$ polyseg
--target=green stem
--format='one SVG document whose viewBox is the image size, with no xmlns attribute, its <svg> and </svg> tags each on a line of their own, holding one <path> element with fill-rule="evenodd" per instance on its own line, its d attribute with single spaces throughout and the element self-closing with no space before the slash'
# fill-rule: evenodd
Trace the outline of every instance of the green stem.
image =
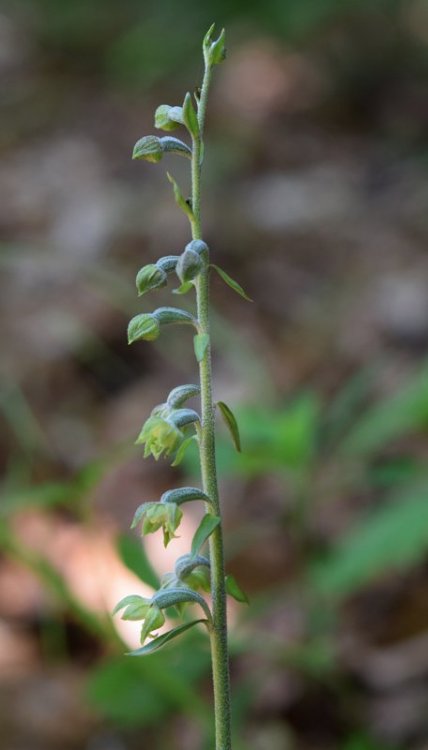
<svg viewBox="0 0 428 750">
<path fill-rule="evenodd" d="M 228 648 L 227 637 L 227 617 L 222 526 L 221 522 L 210 537 L 210 551 L 213 625 L 211 631 L 211 646 L 214 700 L 215 726 L 215 750 L 231 750 L 231 713 Z M 203 490 L 212 499 L 212 511 L 221 517 L 217 477 L 215 452 L 214 409 L 212 395 L 211 348 L 210 343 L 200 364 L 201 415 L 200 458 Z M 193 139 L 192 172 L 192 207 L 194 219 L 192 223 L 192 239 L 202 239 L 200 207 L 201 159 L 203 144 L 203 133 L 208 92 L 211 75 L 211 67 L 207 65 L 205 71 L 198 109 L 199 137 Z M 198 277 L 196 291 L 198 320 L 200 333 L 209 334 L 210 330 L 209 309 L 209 263 Z"/>
</svg>

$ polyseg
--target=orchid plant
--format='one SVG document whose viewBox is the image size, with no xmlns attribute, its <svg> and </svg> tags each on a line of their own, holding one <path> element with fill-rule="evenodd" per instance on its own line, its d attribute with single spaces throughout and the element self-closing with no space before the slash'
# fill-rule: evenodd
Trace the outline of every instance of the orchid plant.
<svg viewBox="0 0 428 750">
<path fill-rule="evenodd" d="M 183 504 L 199 500 L 205 505 L 205 513 L 193 537 L 190 551 L 176 560 L 174 571 L 164 576 L 159 590 L 150 598 L 133 595 L 127 596 L 116 605 L 115 612 L 122 611 L 122 619 L 142 621 L 141 647 L 131 653 L 138 656 L 152 653 L 189 629 L 199 625 L 206 628 L 210 637 L 214 694 L 215 750 L 231 750 L 231 721 L 226 599 L 227 593 L 242 602 L 248 600 L 232 575 L 225 576 L 222 525 L 215 457 L 215 411 L 219 412 L 228 427 L 236 449 L 240 451 L 240 438 L 237 422 L 230 408 L 223 401 L 213 402 L 211 362 L 209 285 L 211 268 L 215 270 L 225 282 L 244 298 L 249 299 L 240 285 L 223 270 L 210 262 L 210 250 L 203 238 L 201 222 L 201 173 L 204 156 L 204 129 L 208 95 L 213 69 L 225 59 L 225 31 L 214 39 L 214 24 L 203 39 L 204 74 L 201 87 L 192 95 L 187 93 L 181 106 L 160 105 L 155 112 L 155 127 L 168 133 L 163 137 L 148 135 L 137 141 L 132 158 L 157 163 L 168 153 L 189 159 L 191 168 L 191 197 L 186 200 L 174 177 L 167 173 L 177 205 L 190 221 L 191 240 L 179 254 L 165 256 L 141 269 L 135 278 L 139 296 L 166 286 L 170 276 L 178 278 L 179 286 L 173 291 L 180 295 L 192 293 L 196 296 L 194 314 L 176 307 L 163 307 L 134 316 L 128 326 L 128 343 L 156 340 L 165 325 L 181 324 L 193 327 L 195 356 L 199 367 L 199 383 L 175 386 L 162 404 L 156 406 L 142 428 L 136 442 L 144 446 L 144 457 L 153 456 L 156 460 L 163 456 L 172 459 L 173 467 L 180 463 L 188 446 L 195 441 L 199 450 L 202 488 L 182 487 L 166 491 L 157 502 L 144 502 L 136 511 L 132 525 L 144 535 L 162 530 L 165 547 L 175 537 L 183 515 Z M 165 624 L 165 609 L 175 607 L 184 618 L 187 605 L 198 605 L 202 615 L 159 635 L 157 631 Z M 190 145 L 169 133 L 183 127 L 190 137 Z M 200 412 L 187 407 L 187 400 L 197 397 L 200 401 Z"/>
</svg>

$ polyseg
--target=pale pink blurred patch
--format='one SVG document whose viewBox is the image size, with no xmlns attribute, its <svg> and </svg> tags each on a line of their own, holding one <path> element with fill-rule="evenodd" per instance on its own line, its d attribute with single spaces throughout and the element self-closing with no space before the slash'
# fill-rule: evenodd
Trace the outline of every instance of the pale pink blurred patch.
<svg viewBox="0 0 428 750">
<path fill-rule="evenodd" d="M 232 63 L 221 69 L 218 89 L 221 93 L 221 99 L 218 103 L 219 108 L 226 110 L 230 115 L 238 117 L 244 123 L 250 121 L 257 124 L 269 118 L 273 113 L 284 110 L 291 111 L 304 109 L 312 104 L 324 89 L 325 81 L 319 67 L 303 54 L 286 50 L 269 39 L 259 39 L 247 43 L 239 48 L 237 52 L 231 54 Z"/>
<path fill-rule="evenodd" d="M 152 590 L 127 569 L 119 559 L 116 548 L 116 527 L 107 519 L 100 519 L 96 527 L 84 527 L 80 524 L 39 512 L 27 512 L 16 519 L 16 530 L 22 543 L 27 547 L 48 559 L 64 578 L 76 598 L 92 611 L 111 612 L 118 601 L 128 594 L 137 594 L 148 597 L 152 595 Z M 7 564 L 0 569 L 0 590 L 7 594 L 4 598 L 8 607 L 8 615 L 22 616 L 52 606 L 49 594 L 30 572 L 12 564 Z M 179 530 L 180 536 L 172 541 L 167 548 L 163 547 L 161 532 L 146 537 L 144 543 L 150 561 L 159 576 L 174 569 L 176 558 L 190 551 L 192 537 L 202 515 L 202 509 L 188 505 Z M 129 648 L 136 648 L 139 644 L 140 623 L 123 622 L 118 614 L 114 619 L 115 627 Z M 231 606 L 231 622 L 235 620 L 236 608 Z M 167 622 L 163 631 L 172 625 Z M 0 637 L 0 651 L 3 643 Z"/>
</svg>

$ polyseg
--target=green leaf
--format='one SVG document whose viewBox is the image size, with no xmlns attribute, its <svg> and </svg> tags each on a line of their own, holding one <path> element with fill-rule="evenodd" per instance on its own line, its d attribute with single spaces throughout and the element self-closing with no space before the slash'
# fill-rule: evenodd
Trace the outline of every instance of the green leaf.
<svg viewBox="0 0 428 750">
<path fill-rule="evenodd" d="M 198 138 L 199 134 L 199 125 L 197 115 L 195 110 L 193 106 L 191 94 L 188 92 L 185 97 L 183 105 L 183 121 L 186 127 L 194 139 Z"/>
<path fill-rule="evenodd" d="M 141 656 L 151 654 L 158 650 L 176 637 L 187 631 L 195 625 L 201 623 L 207 624 L 207 620 L 203 619 L 198 619 L 177 627 L 155 638 L 144 646 L 129 653 L 126 655 L 133 656 Z"/>
<path fill-rule="evenodd" d="M 194 337 L 194 350 L 197 361 L 200 362 L 202 361 L 209 345 L 210 339 L 209 334 L 205 333 L 200 334 L 196 334 Z"/>
<path fill-rule="evenodd" d="M 154 589 L 159 588 L 160 582 L 158 577 L 146 555 L 144 547 L 141 541 L 135 537 L 128 534 L 120 534 L 116 542 L 118 554 L 121 560 L 129 570 L 133 572 L 139 579 Z"/>
<path fill-rule="evenodd" d="M 226 592 L 231 596 L 237 601 L 243 603 L 249 604 L 249 599 L 245 593 L 240 587 L 233 575 L 226 575 L 225 582 Z"/>
<path fill-rule="evenodd" d="M 157 339 L 160 333 L 160 322 L 151 314 L 140 314 L 131 319 L 128 326 L 128 345 L 138 340 L 144 340 L 148 341 Z"/>
<path fill-rule="evenodd" d="M 185 200 L 177 183 L 173 176 L 167 171 L 167 177 L 169 181 L 173 187 L 174 196 L 176 203 L 181 210 L 185 213 L 191 222 L 195 221 L 194 220 L 194 215 L 191 207 L 187 201 Z"/>
<path fill-rule="evenodd" d="M 371 512 L 345 535 L 325 559 L 318 562 L 313 568 L 310 583 L 319 593 L 339 597 L 350 595 L 386 571 L 403 570 L 417 563 L 428 551 L 428 486 L 423 486 L 402 492 L 390 502 Z"/>
<path fill-rule="evenodd" d="M 204 544 L 220 522 L 220 518 L 207 512 L 202 519 L 193 537 L 191 549 L 192 555 L 198 555 Z"/>
<path fill-rule="evenodd" d="M 220 401 L 216 404 L 219 408 L 225 423 L 228 428 L 233 440 L 235 447 L 238 452 L 241 452 L 241 444 L 239 430 L 237 422 L 233 412 L 224 402 Z"/>
<path fill-rule="evenodd" d="M 178 466 L 182 461 L 188 448 L 192 442 L 197 440 L 196 435 L 192 435 L 184 440 L 179 447 L 175 456 L 174 460 L 170 466 L 174 467 Z"/>
<path fill-rule="evenodd" d="M 231 288 L 238 294 L 246 300 L 251 302 L 253 301 L 246 293 L 243 288 L 222 269 L 218 266 L 214 264 L 210 264 L 212 268 L 214 268 L 225 283 Z"/>
</svg>

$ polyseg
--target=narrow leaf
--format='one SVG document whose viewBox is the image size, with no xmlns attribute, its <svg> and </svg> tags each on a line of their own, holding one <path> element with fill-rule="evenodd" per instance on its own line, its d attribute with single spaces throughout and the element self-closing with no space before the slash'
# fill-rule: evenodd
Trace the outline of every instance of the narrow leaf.
<svg viewBox="0 0 428 750">
<path fill-rule="evenodd" d="M 218 266 L 214 264 L 210 264 L 212 268 L 214 268 L 225 283 L 231 288 L 238 294 L 242 297 L 248 301 L 252 302 L 253 300 L 248 296 L 244 290 L 240 285 L 240 284 L 230 277 L 223 269 Z"/>
<path fill-rule="evenodd" d="M 228 574 L 225 579 L 226 592 L 231 596 L 237 601 L 243 603 L 249 604 L 249 600 L 247 595 L 245 593 L 240 587 L 233 575 Z"/>
<path fill-rule="evenodd" d="M 200 362 L 202 361 L 208 348 L 210 339 L 209 334 L 205 333 L 200 334 L 196 334 L 194 337 L 194 350 L 197 361 Z"/>
<path fill-rule="evenodd" d="M 222 415 L 224 421 L 229 430 L 233 440 L 235 447 L 238 452 L 241 452 L 241 444 L 239 430 L 237 422 L 233 412 L 224 402 L 220 401 L 216 403 L 219 408 Z"/>
<path fill-rule="evenodd" d="M 181 210 L 185 213 L 191 222 L 194 221 L 194 215 L 191 207 L 184 198 L 178 185 L 176 181 L 172 175 L 167 172 L 167 176 L 169 181 L 173 187 L 174 196 L 176 203 Z"/>
<path fill-rule="evenodd" d="M 209 513 L 204 515 L 193 537 L 191 549 L 192 555 L 198 555 L 204 544 L 220 522 L 220 518 Z"/>
<path fill-rule="evenodd" d="M 203 619 L 198 619 L 177 627 L 155 638 L 144 646 L 129 653 L 126 655 L 133 656 L 144 656 L 153 653 L 161 648 L 176 637 L 180 635 L 191 628 L 195 625 L 201 623 L 207 623 L 207 620 Z"/>
<path fill-rule="evenodd" d="M 197 440 L 196 435 L 192 435 L 183 441 L 178 449 L 173 462 L 172 462 L 171 466 L 174 467 L 178 466 L 182 461 L 188 448 L 193 441 Z"/>
</svg>

